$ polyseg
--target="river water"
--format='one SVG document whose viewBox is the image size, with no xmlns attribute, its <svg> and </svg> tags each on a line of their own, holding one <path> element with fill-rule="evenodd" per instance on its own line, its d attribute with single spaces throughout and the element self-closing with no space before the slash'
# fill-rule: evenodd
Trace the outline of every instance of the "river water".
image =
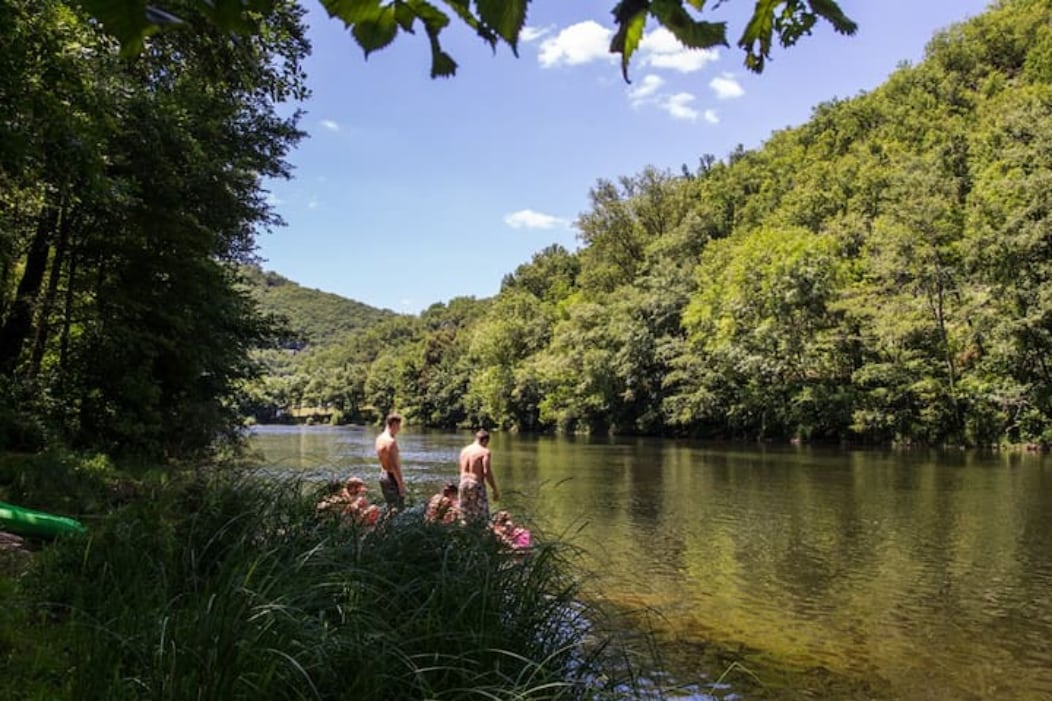
<svg viewBox="0 0 1052 701">
<path fill-rule="evenodd" d="M 711 647 L 731 651 L 754 676 L 739 698 L 902 699 L 909 700 L 1052 699 L 1052 457 L 1020 453 L 908 452 L 710 444 L 656 439 L 595 439 L 495 434 L 491 440 L 496 478 L 505 498 L 501 504 L 542 531 L 582 546 L 592 576 L 586 586 L 620 608 L 653 612 L 647 623 L 666 645 L 669 670 L 685 684 L 713 678 Z M 256 427 L 252 443 L 270 469 L 321 479 L 356 474 L 370 480 L 372 498 L 380 500 L 371 427 Z M 419 502 L 456 477 L 456 458 L 469 433 L 403 431 L 398 438 L 411 498 Z"/>
</svg>

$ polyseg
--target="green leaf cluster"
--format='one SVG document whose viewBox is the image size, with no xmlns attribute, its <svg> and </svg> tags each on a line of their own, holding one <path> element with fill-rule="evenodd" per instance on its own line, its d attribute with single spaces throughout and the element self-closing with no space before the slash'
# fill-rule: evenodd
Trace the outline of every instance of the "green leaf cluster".
<svg viewBox="0 0 1052 701">
<path fill-rule="evenodd" d="M 504 42 L 515 54 L 531 0 L 441 0 L 441 5 L 423 0 L 319 0 L 330 16 L 343 22 L 366 56 L 393 43 L 399 32 L 414 34 L 418 25 L 424 29 L 431 51 L 431 78 L 453 76 L 458 64 L 441 46 L 442 33 L 455 17 L 493 49 Z M 148 36 L 161 29 L 183 27 L 182 12 L 200 13 L 221 30 L 250 35 L 259 31 L 259 21 L 275 10 L 275 0 L 170 0 L 149 4 L 144 0 L 74 0 L 103 24 L 120 42 L 126 56 L 140 53 Z M 698 19 L 694 15 L 704 10 L 705 0 L 620 0 L 612 10 L 616 28 L 609 50 L 621 55 L 622 72 L 627 81 L 630 59 L 638 47 L 649 18 L 670 31 L 685 46 L 694 50 L 728 45 L 726 23 Z M 834 0 L 763 0 L 757 2 L 737 45 L 745 51 L 745 66 L 761 73 L 776 40 L 786 47 L 794 44 L 820 20 L 828 21 L 838 33 L 853 34 L 858 27 L 845 15 Z"/>
</svg>

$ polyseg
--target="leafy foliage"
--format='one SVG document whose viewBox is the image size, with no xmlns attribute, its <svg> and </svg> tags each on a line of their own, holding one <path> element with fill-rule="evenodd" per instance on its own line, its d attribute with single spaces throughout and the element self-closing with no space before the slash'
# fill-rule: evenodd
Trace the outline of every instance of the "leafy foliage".
<svg viewBox="0 0 1052 701">
<path fill-rule="evenodd" d="M 516 54 L 519 36 L 526 20 L 530 0 L 442 0 L 448 11 L 424 0 L 320 0 L 331 17 L 342 20 L 366 56 L 393 43 L 399 31 L 413 34 L 418 24 L 423 27 L 431 49 L 431 77 L 451 77 L 457 69 L 457 62 L 441 47 L 441 33 L 450 25 L 450 13 L 495 50 L 502 41 Z M 648 19 L 653 18 L 688 48 L 699 49 L 728 45 L 726 23 L 696 19 L 693 14 L 704 10 L 704 0 L 620 0 L 612 11 L 617 28 L 609 50 L 622 56 L 622 73 L 628 81 L 628 65 L 641 40 Z M 758 1 L 737 45 L 746 52 L 745 67 L 761 73 L 776 38 L 784 46 L 790 46 L 809 33 L 819 19 L 828 21 L 837 32 L 850 35 L 857 30 L 856 24 L 845 15 L 834 0 L 764 0 Z M 139 53 L 146 37 L 159 29 L 181 25 L 176 1 L 147 5 L 146 0 L 76 0 L 120 40 L 125 54 Z M 199 12 L 221 29 L 248 34 L 258 31 L 258 20 L 273 11 L 274 0 L 184 0 L 192 11 Z"/>
<path fill-rule="evenodd" d="M 238 42 L 216 29 L 208 17 L 183 13 L 198 31 L 158 34 L 133 63 L 122 61 L 111 39 L 63 2 L 6 2 L 0 9 L 1 98 L 9 116 L 0 127 L 0 173 L 4 206 L 0 210 L 0 292 L 0 366 L 10 382 L 3 388 L 21 415 L 39 416 L 53 439 L 78 447 L 141 455 L 180 457 L 207 451 L 218 434 L 232 434 L 240 422 L 233 399 L 242 381 L 256 373 L 248 350 L 273 341 L 273 330 L 237 283 L 237 266 L 251 260 L 256 230 L 279 224 L 263 197 L 261 178 L 287 176 L 284 155 L 300 138 L 295 115 L 279 116 L 275 101 L 305 94 L 300 63 L 307 49 L 297 7 L 274 2 L 260 32 Z"/>
</svg>

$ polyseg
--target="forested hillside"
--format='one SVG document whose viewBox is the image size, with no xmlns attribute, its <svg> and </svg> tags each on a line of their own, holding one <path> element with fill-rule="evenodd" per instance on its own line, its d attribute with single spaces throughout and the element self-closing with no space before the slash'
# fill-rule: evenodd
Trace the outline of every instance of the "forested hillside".
<svg viewBox="0 0 1052 701">
<path fill-rule="evenodd" d="M 496 298 L 436 305 L 418 318 L 393 318 L 311 356 L 302 387 L 285 395 L 286 402 L 329 402 L 349 418 L 370 418 L 395 407 L 417 422 L 444 425 L 465 423 L 529 429 L 968 444 L 1052 441 L 1052 226 L 1052 8 L 1043 0 L 1005 0 L 982 16 L 934 36 L 921 65 L 903 67 L 872 93 L 819 105 L 808 123 L 774 134 L 762 148 L 702 159 L 696 171 L 679 175 L 653 170 L 596 184 L 589 209 L 579 216 L 580 251 L 548 248 L 507 276 Z"/>
<path fill-rule="evenodd" d="M 258 265 L 247 265 L 242 268 L 242 280 L 249 295 L 257 304 L 260 312 L 282 331 L 276 348 L 258 349 L 252 355 L 264 370 L 262 376 L 246 385 L 240 404 L 241 410 L 262 421 L 276 421 L 282 412 L 301 407 L 323 407 L 334 411 L 336 420 L 345 420 L 343 412 L 349 400 L 361 405 L 360 394 L 353 391 L 354 379 L 333 367 L 328 360 L 331 349 L 360 343 L 373 327 L 388 322 L 383 329 L 398 325 L 400 316 L 389 310 L 379 309 L 329 293 L 303 287 L 271 271 L 263 271 Z M 362 420 L 360 413 L 350 418 Z"/>
<path fill-rule="evenodd" d="M 299 349 L 307 345 L 328 345 L 350 332 L 366 328 L 382 320 L 395 316 L 395 312 L 377 308 L 330 293 L 303 287 L 272 271 L 265 271 L 255 264 L 243 268 L 243 276 L 251 296 L 258 304 L 261 312 L 278 316 L 284 319 L 292 336 L 291 345 Z"/>
</svg>

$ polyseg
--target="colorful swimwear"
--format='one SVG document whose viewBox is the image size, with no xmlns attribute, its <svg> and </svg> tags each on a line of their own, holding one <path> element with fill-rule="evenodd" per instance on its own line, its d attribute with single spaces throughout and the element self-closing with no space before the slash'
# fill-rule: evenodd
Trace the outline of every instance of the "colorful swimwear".
<svg viewBox="0 0 1052 701">
<path fill-rule="evenodd" d="M 514 549 L 523 549 L 531 547 L 532 543 L 531 533 L 528 529 L 522 528 L 516 528 L 513 532 L 511 538 L 511 544 Z"/>
<path fill-rule="evenodd" d="M 488 522 L 490 518 L 488 499 L 485 485 L 481 482 L 471 473 L 464 473 L 461 478 L 459 485 L 459 500 L 460 518 L 463 523 Z"/>
</svg>

